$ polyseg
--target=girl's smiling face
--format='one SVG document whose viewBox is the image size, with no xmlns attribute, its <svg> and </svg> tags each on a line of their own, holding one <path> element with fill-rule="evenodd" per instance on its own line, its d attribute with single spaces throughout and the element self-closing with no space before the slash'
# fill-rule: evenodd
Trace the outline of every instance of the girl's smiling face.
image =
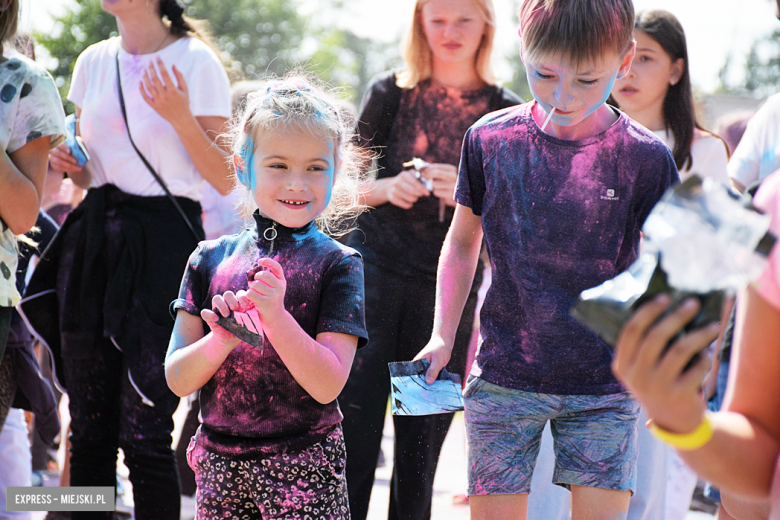
<svg viewBox="0 0 780 520">
<path fill-rule="evenodd" d="M 254 151 L 253 172 L 249 172 L 252 195 L 262 215 L 290 228 L 299 228 L 309 223 L 322 213 L 330 201 L 335 174 L 336 143 L 333 139 L 315 135 L 297 128 L 261 131 L 255 140 L 256 146 Z"/>
<path fill-rule="evenodd" d="M 604 105 L 609 96 L 616 78 L 624 75 L 629 68 L 633 53 L 629 52 L 623 57 L 611 51 L 596 62 L 585 63 L 578 67 L 573 66 L 569 61 L 558 57 L 546 57 L 534 62 L 526 62 L 528 83 L 533 96 L 547 114 L 555 107 L 555 113 L 550 121 L 559 126 L 573 126 L 582 122 Z"/>
</svg>

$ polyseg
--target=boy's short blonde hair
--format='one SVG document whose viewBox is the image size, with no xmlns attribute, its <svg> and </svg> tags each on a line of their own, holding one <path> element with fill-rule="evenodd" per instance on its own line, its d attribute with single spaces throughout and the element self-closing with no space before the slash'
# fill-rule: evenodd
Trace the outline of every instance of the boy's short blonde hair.
<svg viewBox="0 0 780 520">
<path fill-rule="evenodd" d="M 547 57 L 554 56 L 569 60 L 575 67 L 587 63 L 599 62 L 607 53 L 614 52 L 621 56 L 630 49 L 633 40 L 634 10 L 632 0 L 524 0 L 518 12 L 523 57 L 526 62 L 535 62 Z"/>
<path fill-rule="evenodd" d="M 403 50 L 406 68 L 398 74 L 397 86 L 404 88 L 413 88 L 422 81 L 430 78 L 432 74 L 432 53 L 422 26 L 422 9 L 429 0 L 416 0 L 412 23 L 404 41 Z M 478 49 L 475 61 L 475 69 L 480 79 L 487 84 L 495 84 L 495 77 L 492 71 L 491 58 L 496 27 L 495 13 L 492 0 L 472 0 L 482 15 L 486 25 L 482 41 Z"/>
</svg>

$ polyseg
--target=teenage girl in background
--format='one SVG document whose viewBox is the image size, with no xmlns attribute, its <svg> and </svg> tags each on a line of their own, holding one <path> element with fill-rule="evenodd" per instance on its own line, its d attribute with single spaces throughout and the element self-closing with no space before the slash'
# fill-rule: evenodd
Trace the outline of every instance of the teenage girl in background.
<svg viewBox="0 0 780 520">
<path fill-rule="evenodd" d="M 188 447 L 188 459 L 197 479 L 197 518 L 206 520 L 226 518 L 314 518 L 349 519 L 341 414 L 336 399 L 347 378 L 356 350 L 367 341 L 364 317 L 363 271 L 360 254 L 320 232 L 335 229 L 342 217 L 353 217 L 360 204 L 357 151 L 350 145 L 352 123 L 329 96 L 300 79 L 290 78 L 251 95 L 234 137 L 237 176 L 255 224 L 240 233 L 201 243 L 190 258 L 178 298 L 172 305 L 177 319 L 166 362 L 166 376 L 172 391 L 184 397 L 199 389 L 202 425 Z M 234 310 L 252 315 L 262 349 L 243 342 L 216 323 L 219 316 L 229 317 Z M 204 334 L 204 321 L 212 331 Z"/>
<path fill-rule="evenodd" d="M 417 0 L 405 46 L 405 68 L 398 73 L 388 72 L 377 76 L 369 86 L 360 110 L 358 130 L 361 145 L 375 148 L 380 154 L 378 175 L 367 198 L 367 204 L 375 208 L 360 217 L 358 231 L 349 236 L 348 244 L 363 254 L 366 272 L 367 324 L 370 340 L 368 347 L 357 353 L 352 373 L 339 399 L 345 416 L 344 427 L 348 453 L 347 475 L 352 516 L 357 520 L 366 519 L 379 451 L 390 386 L 388 362 L 411 360 L 427 343 L 432 330 L 437 266 L 440 252 L 454 212 L 453 197 L 462 140 L 467 129 L 486 113 L 521 103 L 514 94 L 496 85 L 490 64 L 496 20 L 491 0 Z M 394 417 L 395 438 L 389 519 L 425 519 L 430 517 L 433 481 L 440 451 L 452 419 L 452 413 L 420 417 Z M 452 360 L 447 369 L 463 378 L 482 272 L 480 266 L 459 327 Z M 431 163 L 420 172 L 424 179 L 417 179 L 414 170 L 403 164 L 416 157 Z M 430 190 L 421 181 L 431 181 Z"/>
<path fill-rule="evenodd" d="M 628 75 L 615 83 L 612 94 L 617 106 L 631 117 L 652 131 L 665 142 L 672 152 L 682 180 L 695 173 L 702 177 L 710 177 L 730 187 L 727 171 L 728 153 L 726 145 L 720 138 L 704 130 L 696 119 L 689 69 L 687 47 L 684 30 L 674 15 L 661 9 L 637 13 L 634 36 L 637 42 L 637 51 Z M 687 514 L 697 479 L 696 474 L 686 466 L 675 452 L 652 436 L 647 428 L 640 427 L 640 433 L 637 493 L 632 498 L 628 519 L 656 518 L 643 509 L 657 510 L 667 520 L 683 520 Z"/>
<path fill-rule="evenodd" d="M 703 129 L 696 119 L 685 34 L 680 22 L 670 13 L 660 9 L 637 13 L 634 36 L 637 42 L 637 50 L 629 75 L 616 81 L 612 91 L 612 101 L 629 116 L 658 135 L 672 152 L 682 181 L 695 172 L 702 177 L 711 177 L 729 187 L 730 183 L 726 170 L 728 155 L 726 146 L 720 138 Z"/>
</svg>

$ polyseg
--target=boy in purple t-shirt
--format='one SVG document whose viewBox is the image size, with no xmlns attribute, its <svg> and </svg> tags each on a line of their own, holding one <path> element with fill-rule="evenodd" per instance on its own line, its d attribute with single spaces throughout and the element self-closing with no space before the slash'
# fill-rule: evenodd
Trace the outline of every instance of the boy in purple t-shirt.
<svg viewBox="0 0 780 520">
<path fill-rule="evenodd" d="M 431 382 L 449 358 L 459 318 L 473 276 L 484 233 L 494 276 L 481 313 L 481 345 L 464 393 L 469 461 L 469 490 L 472 518 L 524 518 L 533 470 L 544 426 L 549 419 L 555 441 L 556 465 L 553 482 L 572 491 L 572 509 L 578 518 L 623 518 L 636 480 L 638 407 L 610 372 L 611 351 L 596 335 L 571 317 L 568 311 L 582 290 L 598 285 L 626 269 L 637 257 L 642 223 L 668 186 L 679 179 L 674 160 L 662 142 L 627 116 L 605 104 L 615 80 L 628 72 L 636 48 L 632 36 L 634 13 L 631 0 L 524 0 L 519 12 L 522 51 L 534 102 L 486 115 L 469 130 L 464 141 L 456 197 L 458 206 L 440 257 L 433 339 L 417 357 L 431 362 L 427 377 Z"/>
</svg>

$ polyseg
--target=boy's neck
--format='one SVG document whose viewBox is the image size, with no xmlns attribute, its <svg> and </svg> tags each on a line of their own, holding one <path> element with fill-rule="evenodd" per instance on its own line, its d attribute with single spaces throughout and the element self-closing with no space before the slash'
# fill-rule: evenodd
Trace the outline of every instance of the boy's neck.
<svg viewBox="0 0 780 520">
<path fill-rule="evenodd" d="M 479 88 L 485 84 L 480 78 L 471 62 L 449 63 L 438 60 L 434 57 L 432 67 L 432 78 L 445 87 L 468 90 Z"/>
<path fill-rule="evenodd" d="M 588 138 L 599 134 L 605 131 L 613 125 L 618 119 L 618 114 L 611 108 L 608 105 L 604 104 L 592 114 L 587 117 L 580 122 L 574 125 L 566 126 L 558 125 L 550 121 L 545 128 L 544 133 L 563 140 L 569 140 L 576 141 Z M 548 115 L 541 107 L 538 102 L 534 102 L 532 109 L 532 115 L 534 120 L 541 130 L 542 127 Z"/>
</svg>

